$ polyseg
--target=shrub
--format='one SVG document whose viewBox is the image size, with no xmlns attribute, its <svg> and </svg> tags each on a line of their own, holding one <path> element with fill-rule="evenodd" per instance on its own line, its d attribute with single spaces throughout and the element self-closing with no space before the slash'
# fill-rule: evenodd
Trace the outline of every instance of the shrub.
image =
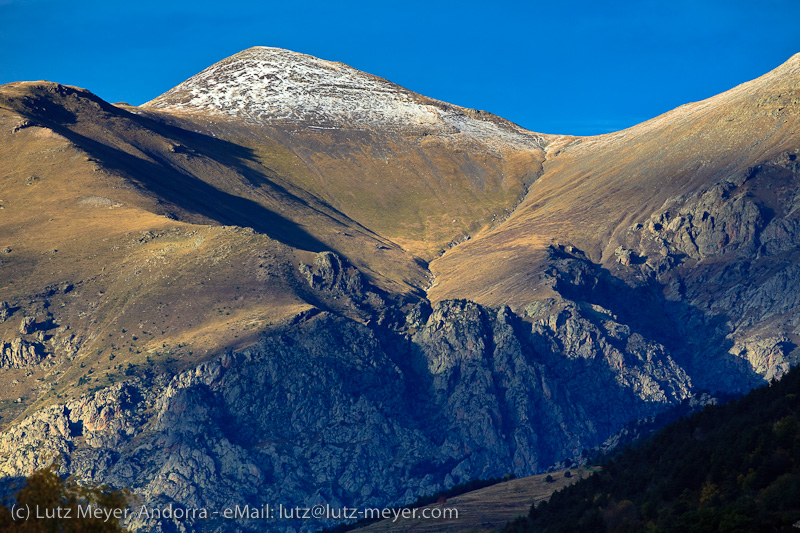
<svg viewBox="0 0 800 533">
<path fill-rule="evenodd" d="M 120 521 L 113 518 L 106 520 L 105 514 L 99 515 L 87 514 L 85 511 L 90 504 L 93 508 L 104 509 L 112 513 L 114 517 L 123 517 L 131 495 L 126 491 L 115 491 L 106 486 L 80 486 L 74 480 L 61 478 L 57 473 L 57 465 L 53 464 L 49 467 L 35 472 L 27 478 L 25 486 L 16 495 L 16 510 L 31 509 L 31 516 L 20 514 L 13 516 L 10 508 L 4 505 L 0 506 L 0 531 L 16 531 L 28 533 L 35 533 L 56 531 L 65 533 L 94 532 L 123 532 L 128 531 L 120 525 Z"/>
</svg>

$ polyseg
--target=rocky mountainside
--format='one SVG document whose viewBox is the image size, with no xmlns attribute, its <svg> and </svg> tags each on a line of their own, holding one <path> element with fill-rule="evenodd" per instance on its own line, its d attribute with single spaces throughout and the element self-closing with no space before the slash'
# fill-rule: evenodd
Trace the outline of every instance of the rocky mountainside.
<svg viewBox="0 0 800 533">
<path fill-rule="evenodd" d="M 799 358 L 797 187 L 800 183 L 800 55 L 757 80 L 619 133 L 587 138 L 535 134 L 492 115 L 435 101 L 346 66 L 279 49 L 253 48 L 224 60 L 143 106 L 112 105 L 81 89 L 40 81 L 0 86 L 0 417 L 0 472 L 19 477 L 57 458 L 63 472 L 132 489 L 147 503 L 219 510 L 234 505 L 392 506 L 470 479 L 540 473 L 553 465 L 578 460 L 631 422 L 658 414 L 701 393 L 739 393 L 785 373 Z M 144 531 L 264 529 L 258 520 L 194 522 L 136 518 L 129 524 Z M 328 524 L 287 521 L 269 527 L 310 530 Z"/>
<path fill-rule="evenodd" d="M 623 317 L 625 323 L 651 329 L 687 370 L 698 368 L 692 374 L 695 385 L 708 388 L 751 386 L 753 380 L 731 381 L 732 373 L 759 379 L 784 372 L 798 341 L 797 275 L 800 214 L 797 203 L 800 118 L 800 53 L 770 73 L 707 100 L 686 105 L 628 130 L 598 137 L 554 140 L 547 146 L 542 176 L 531 186 L 525 199 L 503 224 L 454 249 L 430 264 L 437 281 L 427 295 L 432 299 L 467 298 L 485 305 L 523 307 L 530 302 L 561 296 L 601 304 Z M 589 271 L 600 274 L 601 284 L 580 274 L 553 275 L 551 247 L 557 245 L 579 250 Z"/>
</svg>

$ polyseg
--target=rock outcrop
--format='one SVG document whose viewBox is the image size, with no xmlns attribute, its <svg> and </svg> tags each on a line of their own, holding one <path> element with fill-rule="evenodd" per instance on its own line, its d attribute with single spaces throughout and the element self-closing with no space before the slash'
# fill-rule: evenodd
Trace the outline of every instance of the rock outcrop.
<svg viewBox="0 0 800 533">
<path fill-rule="evenodd" d="M 798 153 L 788 151 L 775 158 L 725 178 L 697 194 L 672 197 L 649 218 L 628 228 L 615 254 L 620 264 L 628 269 L 629 277 L 663 288 L 665 299 L 672 302 L 674 321 L 682 331 L 678 335 L 691 342 L 694 353 L 686 355 L 700 380 L 695 384 L 705 388 L 737 388 L 743 391 L 762 379 L 780 377 L 797 359 L 796 346 L 800 323 L 800 301 L 796 288 L 800 286 L 800 217 L 800 206 Z M 735 386 L 729 379 L 738 364 L 750 372 L 753 379 Z"/>
<path fill-rule="evenodd" d="M 300 264 L 299 269 L 308 282 L 309 286 L 313 289 L 334 297 L 349 297 L 362 294 L 364 287 L 362 276 L 358 270 L 347 264 L 336 254 L 328 251 L 317 253 L 313 265 Z"/>
<path fill-rule="evenodd" d="M 34 317 L 26 316 L 22 318 L 19 329 L 19 333 L 26 335 L 34 333 L 37 329 L 35 319 Z"/>
<path fill-rule="evenodd" d="M 15 337 L 11 342 L 0 342 L 0 368 L 22 368 L 36 365 L 42 362 L 47 356 L 42 343 L 27 341 L 19 337 Z"/>
</svg>

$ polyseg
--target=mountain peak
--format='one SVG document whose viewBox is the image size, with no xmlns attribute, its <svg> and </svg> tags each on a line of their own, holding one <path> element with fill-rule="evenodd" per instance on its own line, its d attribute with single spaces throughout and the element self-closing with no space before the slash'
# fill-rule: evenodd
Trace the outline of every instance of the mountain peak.
<svg viewBox="0 0 800 533">
<path fill-rule="evenodd" d="M 471 137 L 486 140 L 499 138 L 504 142 L 534 148 L 541 147 L 544 139 L 496 116 L 430 99 L 376 76 L 358 70 L 347 65 L 284 49 L 258 46 L 246 49 L 215 64 L 151 101 L 142 107 L 172 112 L 221 114 L 241 118 L 250 123 L 295 125 L 321 129 L 425 129 L 428 133 L 449 134 L 465 133 Z"/>
<path fill-rule="evenodd" d="M 339 127 L 373 125 L 435 123 L 438 117 L 433 107 L 421 105 L 414 93 L 380 78 L 359 71 L 346 65 L 279 48 L 253 47 L 238 53 L 213 65 L 145 105 L 146 107 L 178 111 L 199 111 L 224 114 L 264 122 L 304 123 L 321 127 Z"/>
</svg>

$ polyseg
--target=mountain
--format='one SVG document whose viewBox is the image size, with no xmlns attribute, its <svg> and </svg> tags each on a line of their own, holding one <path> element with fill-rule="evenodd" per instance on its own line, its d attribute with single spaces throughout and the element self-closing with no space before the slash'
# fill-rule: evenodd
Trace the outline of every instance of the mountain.
<svg viewBox="0 0 800 533">
<path fill-rule="evenodd" d="M 219 509 L 238 504 L 389 506 L 474 479 L 541 473 L 555 463 L 576 461 L 628 424 L 693 400 L 701 391 L 738 394 L 785 373 L 798 360 L 798 222 L 800 54 L 766 75 L 706 101 L 687 105 L 623 132 L 584 138 L 533 133 L 488 113 L 436 101 L 344 65 L 274 48 L 252 48 L 225 59 L 141 107 L 107 103 L 86 90 L 47 82 L 22 82 L 0 86 L 0 377 L 0 473 L 20 477 L 58 457 L 62 472 L 135 490 L 147 504 Z M 148 530 L 201 526 L 139 517 L 128 525 Z M 263 528 L 257 520 L 219 520 L 204 523 L 204 529 Z M 275 528 L 312 530 L 331 523 L 285 522 Z"/>
<path fill-rule="evenodd" d="M 457 242 L 505 217 L 521 200 L 525 190 L 540 170 L 546 136 L 531 133 L 497 116 L 433 100 L 351 67 L 280 49 L 251 48 L 218 63 L 141 107 L 147 110 L 162 111 L 203 124 L 215 137 L 234 137 L 242 144 L 247 143 L 275 171 L 349 216 L 428 261 Z M 263 153 L 265 137 L 289 151 L 297 161 L 282 161 L 288 154 Z"/>
</svg>

